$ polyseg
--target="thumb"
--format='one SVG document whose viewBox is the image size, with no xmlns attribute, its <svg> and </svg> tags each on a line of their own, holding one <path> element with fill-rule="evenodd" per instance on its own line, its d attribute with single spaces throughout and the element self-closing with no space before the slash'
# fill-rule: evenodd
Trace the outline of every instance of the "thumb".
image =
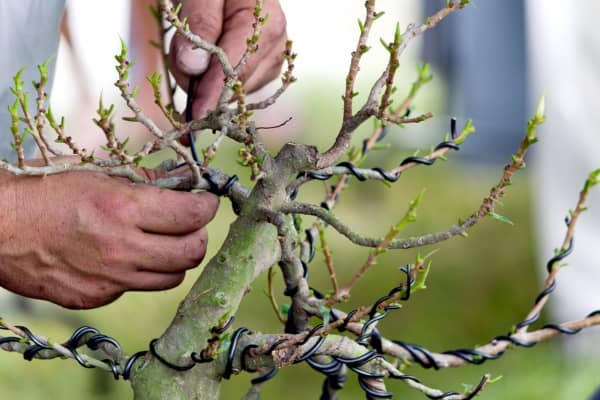
<svg viewBox="0 0 600 400">
<path fill-rule="evenodd" d="M 181 14 L 181 18 L 187 18 L 191 32 L 199 36 L 204 40 L 212 44 L 217 42 L 222 32 L 224 0 L 197 0 L 193 1 L 184 1 Z M 171 43 L 171 50 L 169 56 L 174 75 L 179 84 L 183 87 L 187 87 L 186 83 L 188 77 L 204 73 L 208 67 L 211 55 L 206 51 L 202 49 L 195 49 L 191 43 L 179 34 L 176 34 Z"/>
</svg>

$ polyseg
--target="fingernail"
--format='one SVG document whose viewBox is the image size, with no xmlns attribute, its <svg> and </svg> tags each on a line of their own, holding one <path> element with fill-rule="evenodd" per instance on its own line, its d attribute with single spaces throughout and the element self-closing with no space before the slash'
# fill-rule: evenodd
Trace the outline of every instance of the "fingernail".
<svg viewBox="0 0 600 400">
<path fill-rule="evenodd" d="M 210 54 L 206 51 L 202 49 L 192 49 L 191 47 L 185 46 L 178 51 L 178 57 L 177 61 L 181 70 L 185 73 L 189 75 L 197 75 L 205 72 L 208 67 L 210 59 Z"/>
</svg>

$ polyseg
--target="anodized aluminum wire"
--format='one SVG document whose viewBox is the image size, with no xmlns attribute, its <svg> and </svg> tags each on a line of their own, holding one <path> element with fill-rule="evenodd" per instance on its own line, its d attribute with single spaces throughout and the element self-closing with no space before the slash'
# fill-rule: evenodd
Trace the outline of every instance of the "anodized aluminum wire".
<svg viewBox="0 0 600 400">
<path fill-rule="evenodd" d="M 61 345 L 68 349 L 72 356 L 79 365 L 86 368 L 96 368 L 87 363 L 77 348 L 85 346 L 92 350 L 97 350 L 101 344 L 109 344 L 113 346 L 120 352 L 121 348 L 120 344 L 113 338 L 100 333 L 97 329 L 87 326 L 82 326 L 73 332 L 72 336 Z M 23 354 L 24 359 L 31 361 L 42 351 L 56 351 L 45 340 L 32 333 L 27 327 L 20 325 L 16 327 L 24 333 L 28 341 L 33 343 L 26 348 Z M 146 354 L 148 351 L 141 351 L 129 357 L 125 362 L 122 367 L 117 360 L 107 358 L 100 361 L 105 363 L 110 369 L 113 374 L 114 378 L 118 380 L 122 376 L 124 380 L 129 379 L 134 362 L 140 357 Z M 21 343 L 23 339 L 18 337 L 4 337 L 0 339 L 0 345 L 6 343 Z M 5 326 L 0 325 L 0 329 L 6 330 Z M 61 356 L 58 352 L 55 357 Z"/>
<path fill-rule="evenodd" d="M 461 149 L 454 141 L 457 135 L 455 118 L 451 118 L 451 127 L 450 132 L 451 136 L 451 140 L 441 142 L 433 149 L 436 151 L 445 148 L 451 149 L 457 151 Z M 346 169 L 346 173 L 355 177 L 360 181 L 365 181 L 366 177 L 361 174 L 356 165 L 350 162 L 345 161 L 337 164 L 335 167 L 342 167 Z M 403 159 L 398 166 L 403 166 L 409 163 L 413 163 L 430 166 L 434 164 L 437 159 L 431 159 L 415 156 L 410 156 Z M 391 183 L 395 183 L 403 173 L 390 174 L 381 167 L 373 167 L 369 169 L 377 174 L 384 180 Z M 297 178 L 306 178 L 314 180 L 327 180 L 336 175 L 310 171 L 298 173 Z M 386 136 L 387 130 L 387 125 L 382 128 L 384 133 L 377 138 L 377 143 Z M 367 146 L 365 141 L 362 148 L 362 156 L 366 155 L 368 151 Z M 297 197 L 298 191 L 295 190 L 289 195 L 292 200 Z M 327 209 L 330 209 L 326 202 L 322 202 L 321 206 Z"/>
</svg>

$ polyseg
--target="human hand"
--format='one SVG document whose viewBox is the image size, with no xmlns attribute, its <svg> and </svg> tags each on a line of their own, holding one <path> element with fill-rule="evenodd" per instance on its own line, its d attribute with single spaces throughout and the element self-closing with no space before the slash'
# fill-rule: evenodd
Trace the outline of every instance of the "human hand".
<svg viewBox="0 0 600 400">
<path fill-rule="evenodd" d="M 253 12 L 256 2 L 252 0 L 183 0 L 182 17 L 187 17 L 191 31 L 208 41 L 223 48 L 232 64 L 236 65 L 241 58 L 246 48 L 246 39 L 252 35 Z M 169 55 L 171 70 L 180 86 L 187 89 L 190 77 L 201 75 L 193 92 L 192 114 L 194 118 L 201 118 L 208 109 L 215 107 L 224 85 L 224 74 L 218 61 L 203 49 L 192 49 L 191 43 L 177 33 L 172 41 Z M 278 0 L 264 0 L 263 12 L 268 14 L 268 21 L 262 30 L 257 52 L 250 57 L 239 73 L 247 93 L 258 89 L 278 76 L 283 59 L 282 55 L 287 38 L 285 17 Z"/>
<path fill-rule="evenodd" d="M 123 178 L 114 178 L 102 174 L 83 172 L 72 172 L 48 176 L 43 178 L 16 176 L 0 172 L 0 204 L 3 210 L 0 222 L 0 286 L 24 296 L 48 300 L 68 308 L 79 309 L 93 308 L 112 302 L 127 290 L 162 290 L 174 287 L 181 283 L 187 270 L 198 265 L 205 255 L 207 240 L 205 225 L 214 217 L 219 199 L 210 193 L 188 193 L 161 189 L 147 185 L 133 184 Z"/>
</svg>

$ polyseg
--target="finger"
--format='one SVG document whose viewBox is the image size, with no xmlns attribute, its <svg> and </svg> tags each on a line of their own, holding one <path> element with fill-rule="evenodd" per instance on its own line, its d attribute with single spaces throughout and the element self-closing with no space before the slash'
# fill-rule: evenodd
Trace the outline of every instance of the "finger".
<svg viewBox="0 0 600 400">
<path fill-rule="evenodd" d="M 250 56 L 240 71 L 239 77 L 243 82 L 257 71 L 263 72 L 276 62 L 281 63 L 282 58 L 271 52 L 274 47 L 279 47 L 283 52 L 283 44 L 285 40 L 285 17 L 278 7 L 277 9 L 269 10 L 269 20 L 263 28 L 256 53 Z M 217 44 L 226 52 L 231 63 L 235 66 L 242 57 L 246 49 L 246 39 L 252 35 L 252 24 L 254 20 L 253 7 L 234 7 L 230 10 L 226 10 L 222 36 Z M 193 114 L 194 118 L 200 118 L 205 115 L 206 111 L 215 107 L 224 85 L 225 76 L 220 65 L 217 60 L 213 58 L 206 72 L 198 82 L 194 91 Z M 269 81 L 265 79 L 255 81 L 263 84 Z M 256 85 L 252 90 L 258 89 Z"/>
<path fill-rule="evenodd" d="M 197 231 L 183 236 L 171 236 L 142 233 L 133 236 L 137 238 L 132 246 L 132 252 L 137 255 L 136 259 L 132 261 L 137 265 L 136 270 L 141 271 L 167 273 L 179 273 L 198 266 L 205 257 L 208 240 L 207 229 L 201 229 Z"/>
<path fill-rule="evenodd" d="M 140 271 L 134 275 L 134 279 L 130 286 L 127 290 L 148 291 L 155 291 L 171 289 L 182 283 L 185 277 L 185 272 L 175 273 L 159 273 Z"/>
<path fill-rule="evenodd" d="M 219 198 L 211 193 L 205 192 L 198 193 L 180 192 L 147 186 L 140 186 L 140 190 L 135 192 L 139 200 L 139 211 L 137 217 L 136 226 L 145 232 L 166 235 L 182 235 L 197 231 L 206 225 L 214 218 L 219 202 Z"/>
<path fill-rule="evenodd" d="M 181 15 L 182 18 L 187 18 L 189 25 L 191 31 L 213 45 L 217 42 L 222 33 L 224 0 L 197 0 L 184 2 Z M 187 87 L 187 80 L 189 76 L 193 76 L 201 74 L 206 71 L 210 61 L 210 54 L 204 50 L 200 49 L 194 49 L 192 43 L 185 39 L 182 35 L 176 34 L 171 43 L 171 48 L 169 54 L 169 62 L 172 67 L 172 71 L 178 83 L 183 87 Z"/>
</svg>

